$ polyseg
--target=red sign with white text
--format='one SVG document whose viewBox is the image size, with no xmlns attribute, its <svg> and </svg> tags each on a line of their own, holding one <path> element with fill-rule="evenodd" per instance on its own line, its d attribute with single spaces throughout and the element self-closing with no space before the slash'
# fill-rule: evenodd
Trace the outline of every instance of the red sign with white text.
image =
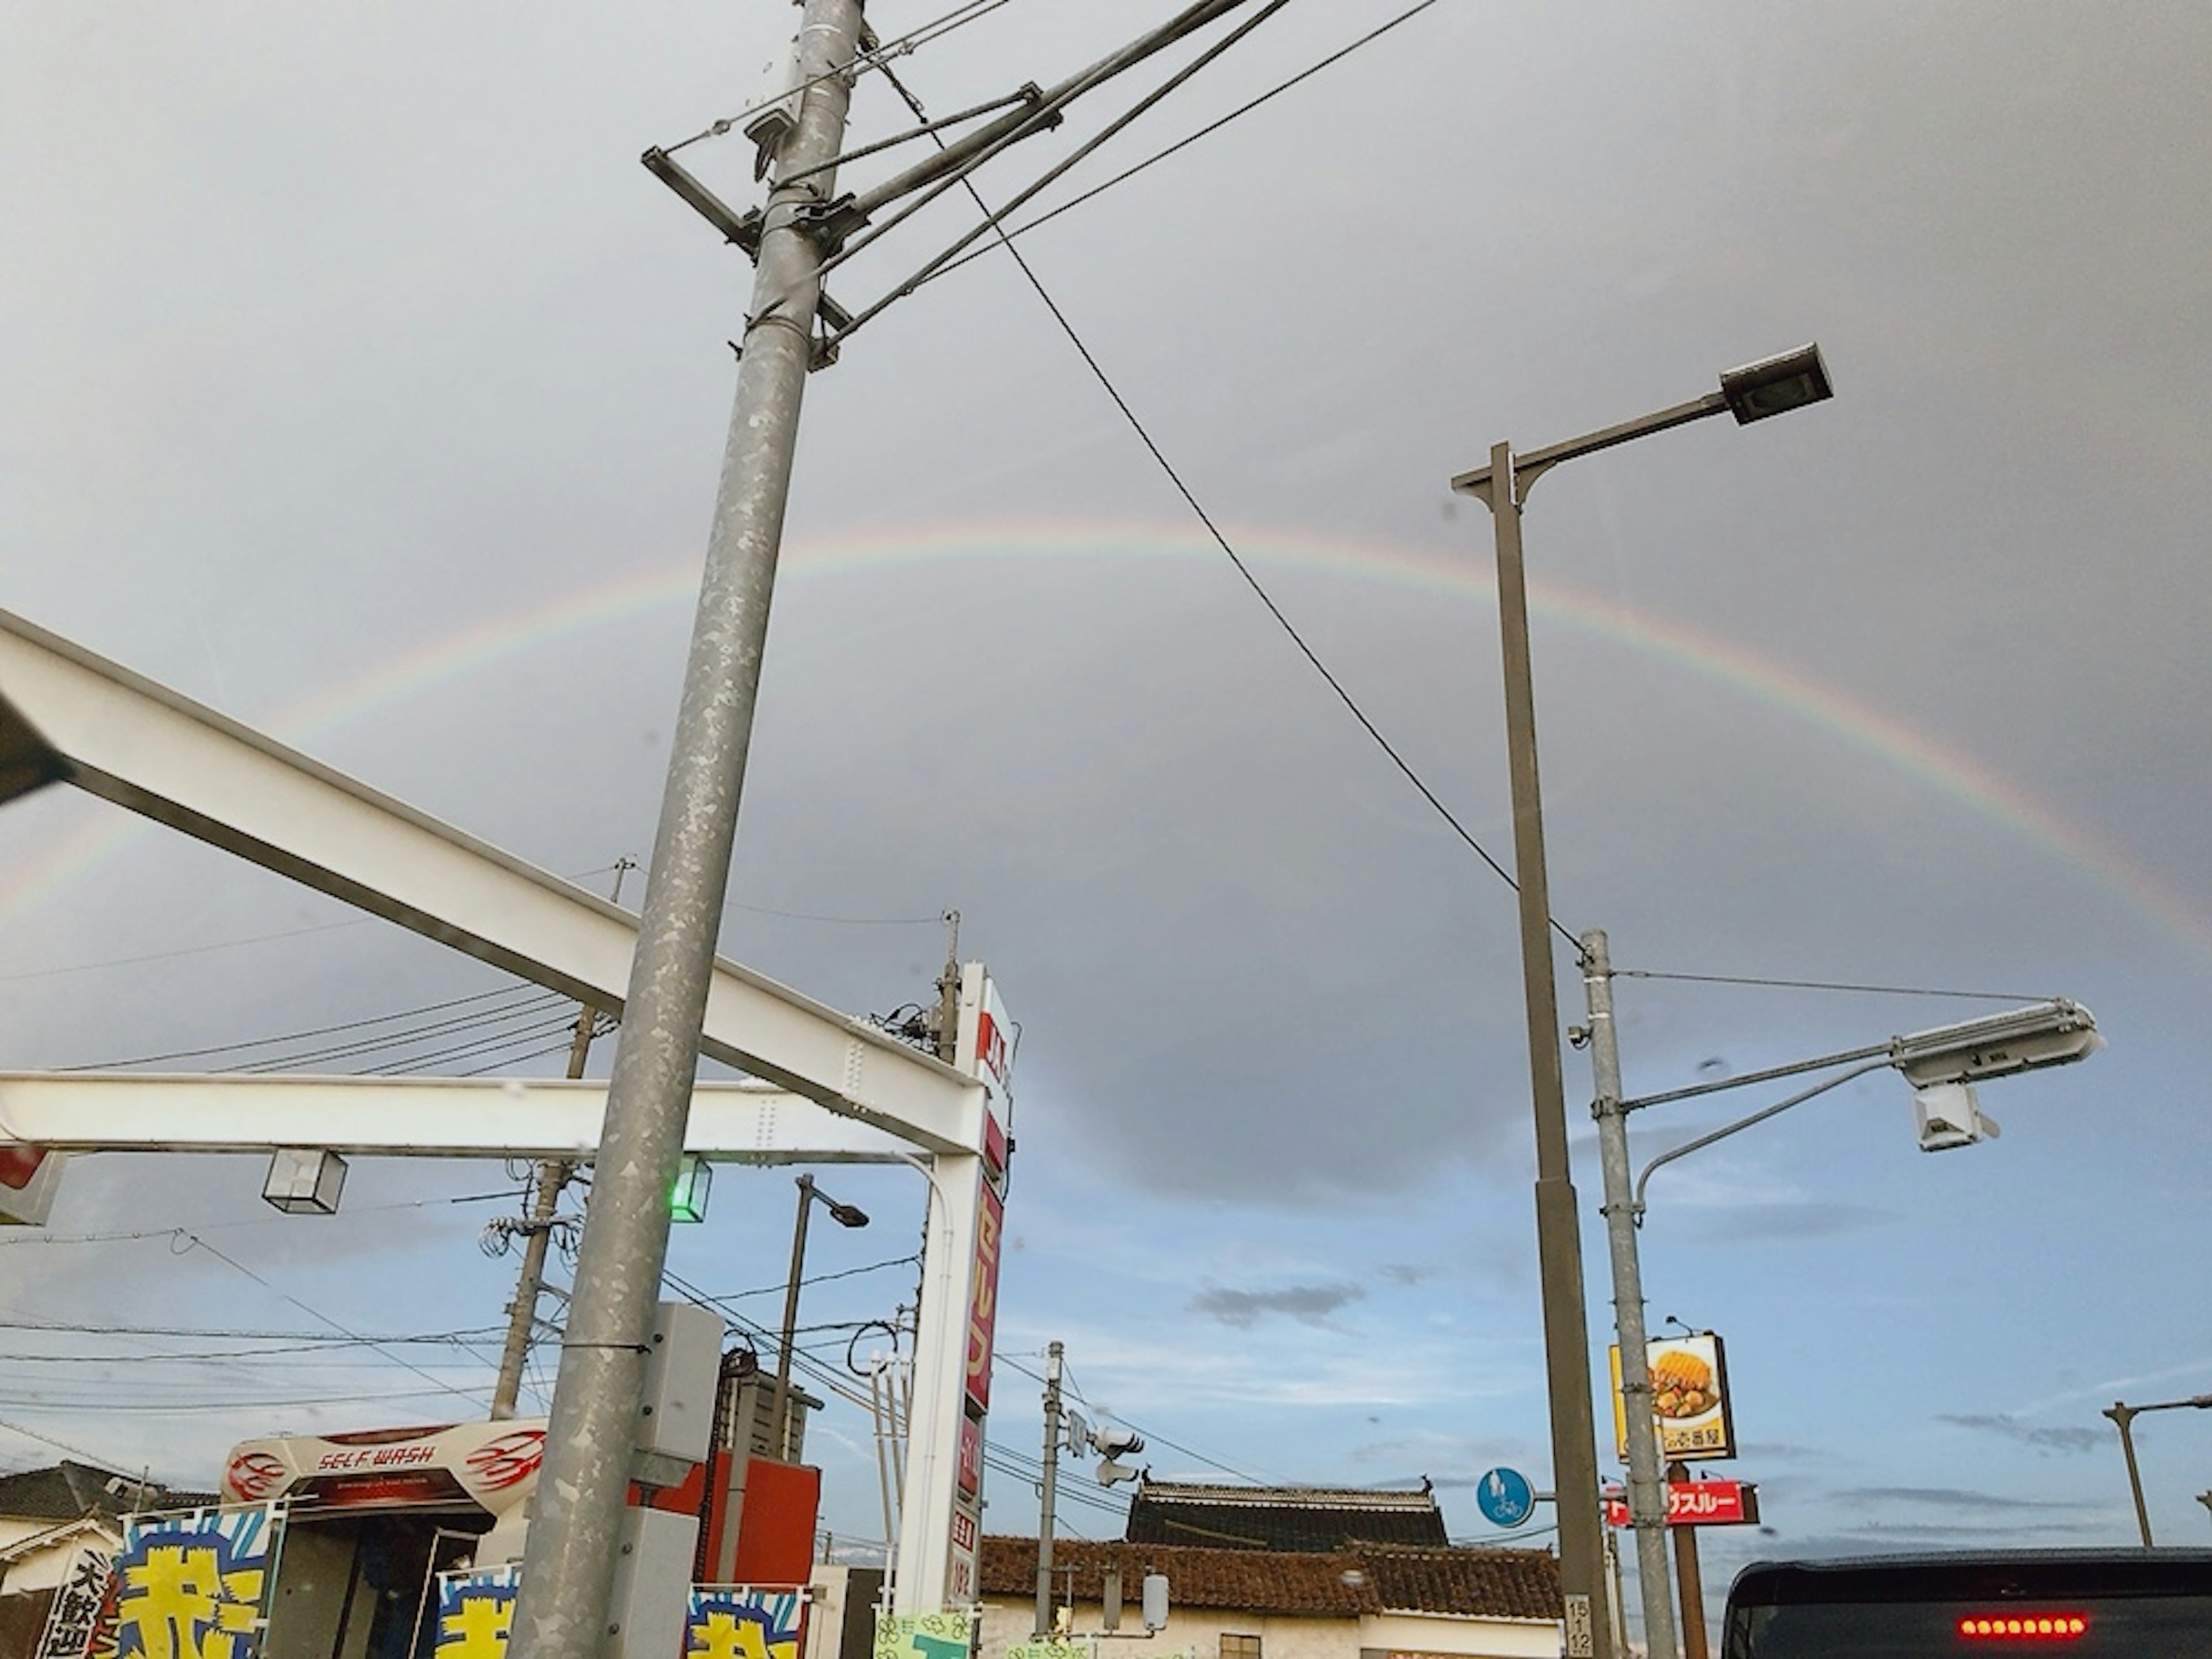
<svg viewBox="0 0 2212 1659">
<path fill-rule="evenodd" d="M 1758 1518 L 1754 1485 L 1731 1480 L 1668 1482 L 1667 1521 L 1668 1525 L 1728 1525 L 1755 1522 Z M 1631 1522 L 1625 1493 L 1618 1488 L 1608 1488 L 1605 1493 L 1607 1522 L 1613 1527 L 1626 1527 Z"/>
</svg>

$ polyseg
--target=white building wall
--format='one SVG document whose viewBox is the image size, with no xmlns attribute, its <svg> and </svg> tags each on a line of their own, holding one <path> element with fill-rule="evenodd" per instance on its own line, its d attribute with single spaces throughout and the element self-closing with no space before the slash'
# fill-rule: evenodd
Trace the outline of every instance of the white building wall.
<svg viewBox="0 0 2212 1659">
<path fill-rule="evenodd" d="M 1478 1619 L 1418 1613 L 1387 1613 L 1361 1620 L 1361 1649 L 1369 1654 L 1421 1654 L 1480 1656 L 1481 1659 L 1558 1659 L 1563 1626 L 1556 1620 Z"/>
<path fill-rule="evenodd" d="M 1121 1638 L 1098 1643 L 1098 1659 L 1218 1659 L 1223 1633 L 1260 1636 L 1261 1659 L 1356 1659 L 1393 1653 L 1468 1656 L 1468 1659 L 1557 1659 L 1561 1631 L 1559 1623 L 1391 1613 L 1360 1618 L 1247 1614 L 1213 1609 L 1173 1608 L 1167 1628 L 1146 1642 L 1135 1600 L 1125 1604 Z M 1035 1604 L 993 1598 L 984 1605 L 981 1636 L 982 1659 L 1003 1659 L 1009 1646 L 1032 1639 Z M 1095 1627 L 1099 1609 L 1079 1605 L 1076 1610 L 1079 1633 Z"/>
</svg>

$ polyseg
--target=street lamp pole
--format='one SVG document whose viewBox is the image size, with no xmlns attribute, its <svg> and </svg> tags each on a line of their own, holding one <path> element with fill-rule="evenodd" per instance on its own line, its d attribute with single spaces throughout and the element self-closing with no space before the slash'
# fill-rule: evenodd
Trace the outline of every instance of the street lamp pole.
<svg viewBox="0 0 2212 1659">
<path fill-rule="evenodd" d="M 1492 511 L 1523 985 L 1537 1158 L 1535 1202 L 1555 1489 L 1559 1496 L 1559 1555 L 1568 1659 L 1609 1659 L 1609 1635 L 1593 1611 L 1601 1601 L 1604 1562 L 1577 1205 L 1571 1176 L 1541 808 L 1521 519 L 1528 490 L 1540 474 L 1559 462 L 1725 411 L 1744 424 L 1832 395 L 1816 345 L 1723 374 L 1721 390 L 1696 400 L 1517 457 L 1508 442 L 1492 445 L 1488 465 L 1453 477 L 1452 489 L 1482 500 Z M 1647 1575 L 1644 1590 L 1650 1659 L 1674 1659 L 1672 1612 L 1661 1580 L 1655 1627 L 1653 1591 Z"/>
<path fill-rule="evenodd" d="M 810 1209 L 818 1197 L 839 1224 L 850 1228 L 866 1227 L 869 1218 L 855 1206 L 843 1204 L 818 1191 L 811 1174 L 803 1174 L 795 1178 L 799 1195 L 796 1212 L 790 1273 L 781 1322 L 770 1443 L 775 1457 L 781 1462 L 789 1462 L 790 1376 Z"/>
<path fill-rule="evenodd" d="M 1608 940 L 1603 930 L 1590 930 L 1582 937 L 1583 963 L 1595 1094 L 1592 1109 L 1598 1123 L 1607 1228 L 1626 1440 L 1628 1507 L 1636 1547 L 1648 1652 L 1654 1656 L 1675 1651 L 1675 1632 L 1667 1586 L 1668 1573 L 1666 1489 L 1647 1355 L 1648 1344 L 1616 1025 L 1613 1015 Z M 1664 1610 L 1655 1623 L 1655 1608 Z"/>
<path fill-rule="evenodd" d="M 2176 1401 L 2131 1407 L 2118 1401 L 2101 1413 L 2113 1420 L 2118 1430 L 2143 1547 L 2154 1547 L 2152 1529 L 2131 1434 L 2131 1423 L 2136 1417 L 2148 1412 L 2184 1408 L 2212 1409 L 2212 1393 Z M 2212 1510 L 2212 1494 L 2206 1494 L 2208 1508 Z"/>
</svg>

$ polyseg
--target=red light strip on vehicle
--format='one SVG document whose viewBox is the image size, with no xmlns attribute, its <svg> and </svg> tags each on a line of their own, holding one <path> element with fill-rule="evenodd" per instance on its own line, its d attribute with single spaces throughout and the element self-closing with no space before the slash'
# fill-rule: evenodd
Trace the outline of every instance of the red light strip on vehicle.
<svg viewBox="0 0 2212 1659">
<path fill-rule="evenodd" d="M 2089 1627 L 2087 1617 L 2075 1613 L 2022 1615 L 2008 1613 L 2001 1615 L 1972 1615 L 1960 1619 L 1957 1630 L 1960 1637 L 1971 1639 L 2068 1640 L 2081 1638 Z"/>
</svg>

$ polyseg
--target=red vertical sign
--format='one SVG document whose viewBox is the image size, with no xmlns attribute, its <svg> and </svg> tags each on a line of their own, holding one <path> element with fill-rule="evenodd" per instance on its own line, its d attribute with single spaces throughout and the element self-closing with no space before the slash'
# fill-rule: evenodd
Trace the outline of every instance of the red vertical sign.
<svg viewBox="0 0 2212 1659">
<path fill-rule="evenodd" d="M 968 1319 L 965 1384 L 967 1398 L 978 1415 L 988 1409 L 996 1313 L 996 1293 L 1000 1261 L 1004 1201 L 988 1179 L 979 1174 L 979 1202 Z"/>
</svg>

